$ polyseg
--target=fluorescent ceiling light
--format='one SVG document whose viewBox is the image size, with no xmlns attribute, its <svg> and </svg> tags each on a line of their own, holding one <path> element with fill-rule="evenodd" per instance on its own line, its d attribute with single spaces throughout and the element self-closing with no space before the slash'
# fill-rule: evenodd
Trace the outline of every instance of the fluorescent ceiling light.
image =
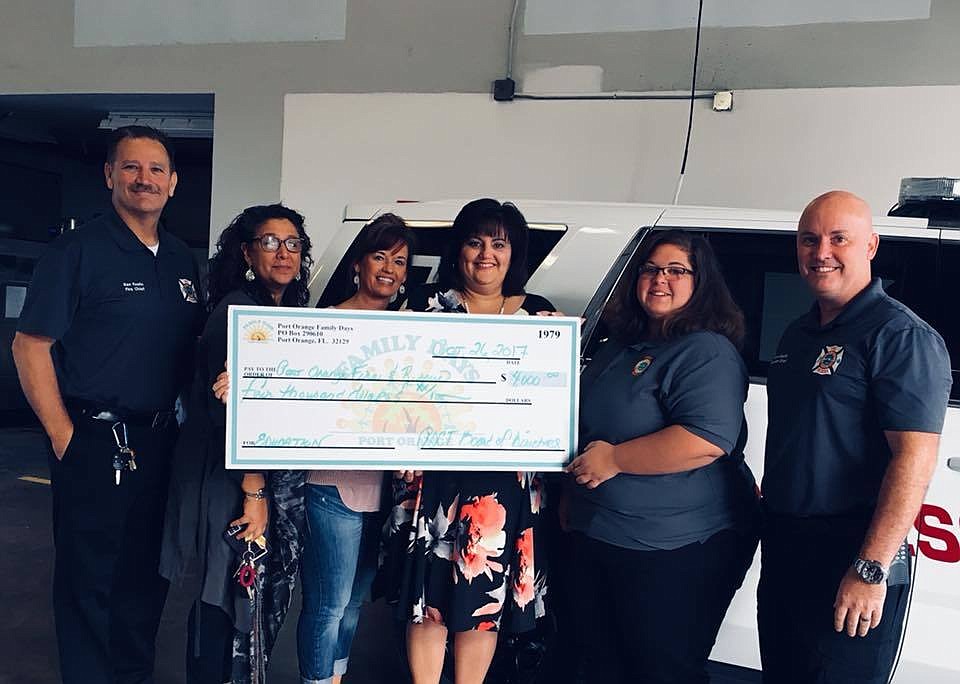
<svg viewBox="0 0 960 684">
<path fill-rule="evenodd" d="M 173 138 L 194 138 L 213 139 L 213 113 L 141 112 L 111 112 L 99 123 L 99 130 L 112 130 L 124 126 L 136 125 L 153 127 Z"/>
</svg>

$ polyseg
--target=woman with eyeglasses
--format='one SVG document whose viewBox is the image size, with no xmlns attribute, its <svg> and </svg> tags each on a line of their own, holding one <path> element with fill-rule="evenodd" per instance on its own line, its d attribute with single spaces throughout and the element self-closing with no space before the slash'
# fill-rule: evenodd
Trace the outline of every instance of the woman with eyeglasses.
<svg viewBox="0 0 960 684">
<path fill-rule="evenodd" d="M 187 408 L 187 417 L 175 451 L 159 573 L 171 581 L 181 580 L 189 568 L 195 568 L 199 578 L 199 593 L 188 618 L 186 670 L 188 683 L 220 683 L 233 680 L 248 681 L 252 670 L 263 672 L 270 639 L 255 638 L 251 650 L 250 635 L 256 622 L 258 633 L 264 615 L 254 615 L 254 605 L 259 605 L 237 581 L 238 554 L 226 537 L 227 528 L 241 527 L 233 533 L 243 549 L 266 534 L 271 510 L 285 516 L 282 503 L 293 497 L 289 478 L 225 469 L 225 406 L 212 386 L 225 367 L 227 343 L 227 314 L 229 305 L 306 306 L 309 294 L 307 287 L 311 265 L 310 246 L 301 214 L 280 204 L 245 208 L 220 235 L 207 278 L 207 309 L 210 313 L 198 343 L 194 378 Z M 253 592 L 271 591 L 271 578 L 257 577 Z M 275 538 L 267 541 L 271 552 L 279 551 Z M 265 559 L 257 562 L 260 569 L 266 567 Z"/>
<path fill-rule="evenodd" d="M 705 665 L 728 606 L 745 575 L 757 544 L 758 499 L 754 480 L 742 456 L 747 432 L 743 410 L 749 381 L 738 349 L 743 336 L 743 317 L 728 291 L 709 243 L 702 236 L 669 230 L 646 239 L 629 275 L 613 296 L 604 317 L 611 332 L 581 376 L 580 454 L 568 467 L 566 523 L 572 534 L 574 586 L 568 587 L 590 682 L 707 683 Z"/>
</svg>

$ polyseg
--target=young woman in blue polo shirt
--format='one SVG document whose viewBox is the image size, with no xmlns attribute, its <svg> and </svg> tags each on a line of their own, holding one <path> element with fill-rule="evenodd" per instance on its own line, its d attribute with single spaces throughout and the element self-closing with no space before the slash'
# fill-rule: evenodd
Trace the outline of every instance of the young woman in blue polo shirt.
<svg viewBox="0 0 960 684">
<path fill-rule="evenodd" d="M 590 682 L 691 683 L 708 682 L 705 665 L 725 613 L 750 564 L 757 542 L 757 495 L 753 477 L 742 458 L 746 432 L 743 408 L 749 381 L 737 349 L 743 336 L 743 317 L 729 293 L 709 244 L 701 236 L 672 230 L 649 237 L 605 313 L 612 338 L 602 345 L 581 378 L 580 454 L 567 469 L 571 474 L 567 523 L 573 534 L 575 589 L 572 596 Z"/>
</svg>

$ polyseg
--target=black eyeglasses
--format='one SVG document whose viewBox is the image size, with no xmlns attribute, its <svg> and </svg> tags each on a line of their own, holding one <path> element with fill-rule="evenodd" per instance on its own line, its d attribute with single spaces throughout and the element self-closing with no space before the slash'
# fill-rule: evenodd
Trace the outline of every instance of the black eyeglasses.
<svg viewBox="0 0 960 684">
<path fill-rule="evenodd" d="M 294 253 L 298 253 L 302 250 L 305 240 L 298 237 L 290 237 L 281 240 L 278 236 L 271 234 L 264 234 L 266 235 L 251 239 L 249 243 L 258 243 L 263 250 L 267 252 L 275 252 L 279 250 L 281 242 L 284 244 L 288 252 Z"/>
<path fill-rule="evenodd" d="M 641 267 L 639 271 L 639 277 L 654 279 L 662 272 L 667 280 L 671 281 L 675 281 L 687 275 L 693 275 L 694 271 L 684 267 L 671 265 L 664 267 L 660 267 L 650 264 L 648 264 Z"/>
</svg>

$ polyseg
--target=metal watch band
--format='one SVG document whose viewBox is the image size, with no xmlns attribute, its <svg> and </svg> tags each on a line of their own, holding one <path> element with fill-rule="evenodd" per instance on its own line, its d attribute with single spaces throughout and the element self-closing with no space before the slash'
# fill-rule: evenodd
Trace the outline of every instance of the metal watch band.
<svg viewBox="0 0 960 684">
<path fill-rule="evenodd" d="M 889 574 L 889 569 L 883 566 L 879 561 L 857 558 L 854 564 L 854 569 L 861 580 L 869 584 L 880 584 L 886 581 Z"/>
</svg>

